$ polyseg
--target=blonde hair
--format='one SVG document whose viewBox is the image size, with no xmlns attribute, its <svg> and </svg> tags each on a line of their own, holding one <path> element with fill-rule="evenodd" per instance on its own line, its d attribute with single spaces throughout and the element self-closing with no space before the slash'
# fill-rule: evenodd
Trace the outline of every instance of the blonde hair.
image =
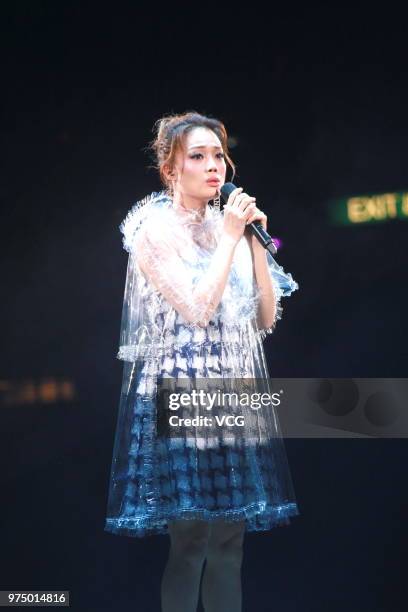
<svg viewBox="0 0 408 612">
<path fill-rule="evenodd" d="M 166 165 L 170 170 L 174 169 L 176 152 L 183 150 L 183 139 L 187 133 L 196 127 L 204 127 L 213 131 L 218 137 L 220 141 L 226 161 L 232 169 L 233 172 L 232 181 L 235 175 L 236 167 L 229 155 L 228 146 L 228 137 L 224 124 L 220 121 L 214 118 L 202 115 L 194 111 L 189 111 L 182 114 L 172 114 L 164 116 L 156 121 L 154 125 L 153 130 L 155 137 L 149 144 L 146 149 L 152 153 L 155 163 L 154 168 L 158 170 L 162 184 L 166 187 L 167 192 L 171 194 L 171 184 L 165 175 L 164 168 Z"/>
</svg>

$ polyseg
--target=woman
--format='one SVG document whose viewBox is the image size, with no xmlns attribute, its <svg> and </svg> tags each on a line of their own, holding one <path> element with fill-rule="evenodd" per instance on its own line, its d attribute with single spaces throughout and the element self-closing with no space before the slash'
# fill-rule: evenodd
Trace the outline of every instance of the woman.
<svg viewBox="0 0 408 612">
<path fill-rule="evenodd" d="M 168 533 L 172 544 L 162 582 L 162 611 L 190 612 L 197 609 L 202 568 L 206 559 L 201 598 L 206 612 L 241 610 L 241 581 L 242 546 L 245 531 L 267 530 L 275 526 L 289 524 L 289 517 L 299 514 L 278 421 L 272 405 L 257 411 L 251 406 L 242 406 L 240 426 L 170 426 L 169 405 L 163 403 L 162 386 L 172 380 L 176 388 L 197 388 L 204 382 L 213 385 L 210 389 L 237 390 L 243 382 L 246 390 L 255 388 L 269 391 L 268 374 L 262 343 L 265 335 L 272 332 L 281 314 L 280 298 L 291 294 L 299 286 L 245 228 L 250 223 L 258 219 L 267 230 L 267 217 L 256 205 L 256 199 L 237 188 L 231 194 L 222 212 L 218 209 L 220 188 L 226 181 L 226 162 L 236 171 L 228 153 L 226 128 L 220 121 L 194 112 L 160 118 L 151 146 L 165 189 L 135 204 L 120 227 L 129 256 L 121 328 L 119 358 L 124 360 L 123 380 L 113 457 L 105 531 L 136 537 Z M 228 408 L 217 398 L 219 415 L 226 415 Z"/>
</svg>

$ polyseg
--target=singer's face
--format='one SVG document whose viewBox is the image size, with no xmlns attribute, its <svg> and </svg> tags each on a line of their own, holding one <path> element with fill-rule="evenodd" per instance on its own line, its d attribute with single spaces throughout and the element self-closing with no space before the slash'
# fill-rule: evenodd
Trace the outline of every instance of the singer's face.
<svg viewBox="0 0 408 612">
<path fill-rule="evenodd" d="M 196 127 L 185 135 L 183 152 L 178 151 L 175 160 L 175 169 L 176 179 L 174 185 L 174 192 L 178 192 L 183 195 L 208 201 L 216 195 L 225 182 L 226 172 L 226 164 L 222 147 L 219 138 L 212 130 L 202 127 Z M 209 179 L 218 179 L 218 184 L 206 182 Z"/>
</svg>

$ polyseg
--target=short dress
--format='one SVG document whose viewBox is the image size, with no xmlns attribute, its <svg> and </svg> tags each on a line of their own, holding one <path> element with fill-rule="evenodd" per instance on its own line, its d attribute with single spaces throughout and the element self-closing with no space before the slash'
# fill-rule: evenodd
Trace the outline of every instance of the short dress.
<svg viewBox="0 0 408 612">
<path fill-rule="evenodd" d="M 212 379 L 218 383 L 224 381 L 262 379 L 267 384 L 268 373 L 262 347 L 263 338 L 251 317 L 244 322 L 235 315 L 228 318 L 223 302 L 206 326 L 198 327 L 188 323 L 140 273 L 138 279 L 138 294 L 143 296 L 146 326 L 150 312 L 150 328 L 162 330 L 161 338 L 165 338 L 160 351 L 130 356 L 125 345 L 120 356 L 124 361 L 123 380 L 110 477 L 105 531 L 120 535 L 139 537 L 168 533 L 168 522 L 176 520 L 245 521 L 245 531 L 265 531 L 277 526 L 286 525 L 299 513 L 283 440 L 273 407 L 263 416 L 246 413 L 251 422 L 230 438 L 224 438 L 226 427 L 205 437 L 183 433 L 176 436 L 167 435 L 159 430 L 158 387 L 169 381 L 196 381 Z M 279 267 L 280 277 L 290 284 L 285 287 L 274 279 L 277 298 L 296 289 L 298 284 Z M 259 435 L 249 443 L 249 436 L 255 429 Z"/>
</svg>

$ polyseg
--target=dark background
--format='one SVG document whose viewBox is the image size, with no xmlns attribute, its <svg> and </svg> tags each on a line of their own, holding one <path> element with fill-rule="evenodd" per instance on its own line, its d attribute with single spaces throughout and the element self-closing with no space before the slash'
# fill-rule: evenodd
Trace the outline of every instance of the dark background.
<svg viewBox="0 0 408 612">
<path fill-rule="evenodd" d="M 136 540 L 103 532 L 108 482 L 122 371 L 116 356 L 127 259 L 118 226 L 132 204 L 161 185 L 144 148 L 152 137 L 153 122 L 164 114 L 194 110 L 220 118 L 238 144 L 230 150 L 238 170 L 235 182 L 257 197 L 258 204 L 268 215 L 270 233 L 284 242 L 276 258 L 301 286 L 283 305 L 283 318 L 265 344 L 272 377 L 406 377 L 407 352 L 407 219 L 360 227 L 335 227 L 328 220 L 328 201 L 351 195 L 408 190 L 407 161 L 408 124 L 407 97 L 408 52 L 405 17 L 390 5 L 377 9 L 372 5 L 274 8 L 196 3 L 166 5 L 128 3 L 46 2 L 3 2 L 1 11 L 2 101 L 2 301 L 2 487 L 1 535 L 3 555 L 1 590 L 70 589 L 73 610 L 160 610 L 160 581 L 168 550 L 167 536 Z M 243 571 L 244 610 L 384 612 L 403 610 L 402 577 L 407 545 L 406 440 L 357 439 L 353 440 L 287 440 L 286 444 L 300 512 L 289 527 L 246 537 Z M 73 380 L 77 394 L 72 402 L 7 403 L 4 388 L 47 378 Z"/>
</svg>

